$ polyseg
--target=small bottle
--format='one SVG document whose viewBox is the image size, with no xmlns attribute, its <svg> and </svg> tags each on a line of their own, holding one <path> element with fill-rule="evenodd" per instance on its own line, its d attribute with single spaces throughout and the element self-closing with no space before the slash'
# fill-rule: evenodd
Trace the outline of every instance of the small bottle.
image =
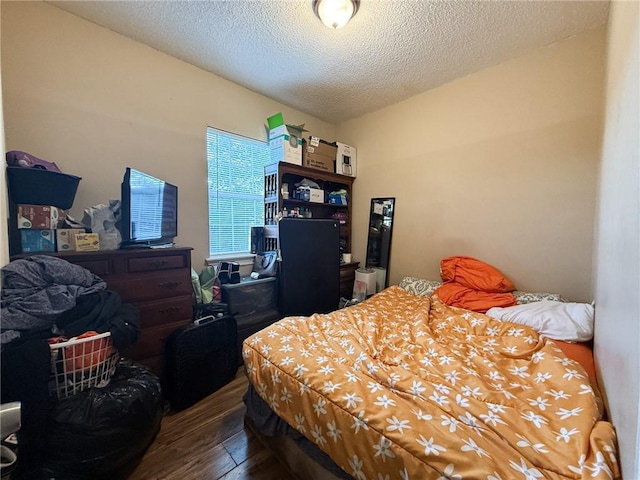
<svg viewBox="0 0 640 480">
<path fill-rule="evenodd" d="M 286 207 L 287 206 L 283 207 L 283 211 L 282 213 L 283 217 L 288 217 L 288 212 Z"/>
</svg>

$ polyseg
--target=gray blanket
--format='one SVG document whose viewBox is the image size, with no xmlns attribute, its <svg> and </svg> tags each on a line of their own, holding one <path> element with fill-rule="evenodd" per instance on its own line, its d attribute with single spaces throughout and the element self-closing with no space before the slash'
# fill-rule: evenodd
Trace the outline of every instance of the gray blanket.
<svg viewBox="0 0 640 480">
<path fill-rule="evenodd" d="M 75 306 L 78 297 L 106 289 L 106 284 L 101 278 L 82 267 L 75 265 L 57 257 L 42 255 L 35 255 L 26 258 L 12 261 L 1 269 L 2 283 L 0 310 L 0 344 L 5 344 L 19 338 L 21 333 L 32 332 L 45 329 L 50 329 L 59 315 Z"/>
</svg>

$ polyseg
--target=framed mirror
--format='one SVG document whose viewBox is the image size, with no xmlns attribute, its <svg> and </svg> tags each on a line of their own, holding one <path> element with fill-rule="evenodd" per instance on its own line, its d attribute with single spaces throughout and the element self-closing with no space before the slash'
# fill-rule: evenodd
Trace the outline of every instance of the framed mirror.
<svg viewBox="0 0 640 480">
<path fill-rule="evenodd" d="M 366 259 L 366 268 L 375 269 L 377 278 L 378 291 L 388 286 L 388 273 L 391 245 L 395 200 L 394 196 L 385 198 L 372 198 L 371 200 Z"/>
</svg>

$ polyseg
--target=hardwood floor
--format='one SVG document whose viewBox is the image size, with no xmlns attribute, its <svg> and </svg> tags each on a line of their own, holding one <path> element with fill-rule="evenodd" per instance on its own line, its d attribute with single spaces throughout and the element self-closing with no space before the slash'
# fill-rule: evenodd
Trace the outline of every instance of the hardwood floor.
<svg viewBox="0 0 640 480">
<path fill-rule="evenodd" d="M 245 408 L 241 398 L 249 384 L 241 367 L 232 382 L 187 410 L 173 414 L 167 415 L 163 418 L 160 432 L 129 480 L 191 479 L 214 480 L 241 480 L 245 479 L 266 480 L 294 480 L 291 475 L 249 430 L 244 427 L 243 420 Z"/>
</svg>

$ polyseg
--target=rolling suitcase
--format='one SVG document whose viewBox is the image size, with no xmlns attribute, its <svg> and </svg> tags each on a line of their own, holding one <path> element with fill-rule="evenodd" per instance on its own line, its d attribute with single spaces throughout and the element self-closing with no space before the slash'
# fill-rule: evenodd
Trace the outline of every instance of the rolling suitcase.
<svg viewBox="0 0 640 480">
<path fill-rule="evenodd" d="M 238 368 L 237 325 L 234 316 L 227 315 L 220 317 L 208 316 L 197 320 L 192 324 L 177 330 L 168 337 L 166 345 L 167 373 L 166 395 L 172 409 L 177 411 L 185 409 L 227 384 L 234 378 Z"/>
</svg>

